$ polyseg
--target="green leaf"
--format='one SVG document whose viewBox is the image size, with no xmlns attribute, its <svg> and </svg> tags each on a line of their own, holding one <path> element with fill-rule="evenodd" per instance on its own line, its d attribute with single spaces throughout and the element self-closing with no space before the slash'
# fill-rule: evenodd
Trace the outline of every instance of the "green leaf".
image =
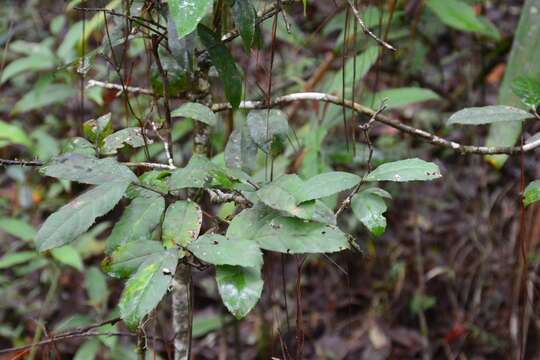
<svg viewBox="0 0 540 360">
<path fill-rule="evenodd" d="M 216 280 L 219 292 L 224 304 L 231 313 L 238 319 L 245 317 L 258 301 L 261 295 L 264 283 L 261 277 L 261 270 L 256 268 L 249 268 L 237 266 L 230 266 L 225 265 L 216 267 Z"/>
<path fill-rule="evenodd" d="M 521 76 L 515 79 L 512 83 L 512 90 L 517 97 L 527 106 L 534 109 L 540 104 L 540 82 L 528 77 Z"/>
<path fill-rule="evenodd" d="M 398 182 L 421 181 L 433 180 L 442 177 L 438 165 L 416 158 L 412 158 L 383 164 L 367 175 L 365 179 L 367 181 L 391 181 Z"/>
<path fill-rule="evenodd" d="M 141 264 L 151 260 L 155 262 L 160 258 L 165 251 L 164 247 L 160 242 L 151 240 L 139 240 L 135 242 L 129 242 L 119 247 L 113 251 L 111 255 L 105 258 L 101 263 L 102 270 L 112 277 L 123 278 L 127 278 L 137 270 Z"/>
<path fill-rule="evenodd" d="M 82 194 L 56 212 L 49 216 L 36 235 L 36 246 L 39 251 L 43 251 L 64 245 L 74 240 L 88 229 L 94 222 L 96 218 L 104 215 L 114 208 L 117 203 L 119 202 L 128 186 L 130 182 L 113 182 L 100 185 Z"/>
<path fill-rule="evenodd" d="M 134 199 L 138 197 L 154 197 L 158 194 L 166 194 L 168 191 L 168 179 L 171 173 L 170 171 L 166 170 L 152 170 L 144 173 L 139 177 L 139 184 L 131 184 L 126 193 L 126 196 L 131 199 Z M 140 185 L 145 186 L 141 187 Z"/>
<path fill-rule="evenodd" d="M 251 171 L 256 166 L 257 147 L 250 135 L 246 124 L 239 129 L 235 129 L 231 134 L 225 148 L 224 155 L 226 166 L 230 168 L 240 169 L 246 171 Z"/>
<path fill-rule="evenodd" d="M 125 210 L 121 218 L 115 225 L 107 241 L 107 252 L 110 253 L 120 246 L 133 241 L 150 238 L 150 234 L 159 225 L 165 206 L 165 201 L 163 197 L 156 195 L 152 197 L 143 197 L 135 198 Z"/>
<path fill-rule="evenodd" d="M 48 176 L 81 183 L 90 184 L 103 184 L 120 181 L 131 182 L 137 182 L 138 180 L 134 173 L 124 165 L 119 163 L 113 158 L 108 158 L 100 159 L 76 153 L 67 153 L 54 158 L 39 170 L 41 174 Z"/>
<path fill-rule="evenodd" d="M 414 87 L 404 87 L 400 88 L 389 89 L 378 92 L 375 96 L 373 108 L 379 108 L 383 100 L 387 99 L 385 104 L 388 109 L 402 107 L 412 104 L 432 100 L 437 100 L 441 98 L 436 93 L 429 89 Z"/>
<path fill-rule="evenodd" d="M 247 267 L 255 267 L 259 268 L 262 264 L 262 254 L 256 243 L 252 241 L 240 239 L 230 239 L 221 235 L 213 234 L 205 234 L 188 246 L 188 250 L 192 252 L 199 259 L 211 264 L 218 265 L 235 265 Z"/>
<path fill-rule="evenodd" d="M 319 223 L 307 222 L 303 220 L 294 218 L 281 216 L 273 219 L 258 230 L 254 236 L 254 240 L 259 244 L 262 249 L 284 253 L 318 253 L 342 251 L 350 247 L 347 236 L 336 227 Z"/>
<path fill-rule="evenodd" d="M 193 32 L 205 14 L 207 9 L 214 0 L 168 0 L 169 11 L 174 21 L 178 38 L 180 39 Z"/>
<path fill-rule="evenodd" d="M 511 106 L 496 105 L 490 106 L 463 109 L 455 113 L 448 119 L 447 124 L 454 124 L 477 125 L 501 122 L 520 121 L 533 117 L 533 115 L 523 110 Z"/>
<path fill-rule="evenodd" d="M 386 228 L 386 219 L 383 214 L 387 211 L 387 206 L 383 198 L 375 191 L 371 189 L 367 189 L 355 195 L 351 200 L 351 206 L 354 214 L 368 229 L 374 236 L 381 236 L 384 232 Z"/>
<path fill-rule="evenodd" d="M 82 259 L 80 255 L 74 247 L 70 245 L 67 245 L 57 248 L 51 250 L 51 254 L 55 259 L 61 263 L 72 267 L 80 271 L 83 271 L 84 267 Z"/>
<path fill-rule="evenodd" d="M 201 155 L 194 154 L 190 160 L 186 167 L 175 170 L 172 174 L 169 180 L 169 188 L 173 191 L 188 188 L 203 188 L 208 186 L 211 180 L 210 171 L 214 166 L 207 158 Z"/>
<path fill-rule="evenodd" d="M 111 117 L 111 113 L 108 113 L 101 116 L 96 119 L 92 119 L 88 120 L 83 123 L 83 131 L 85 136 L 91 141 L 97 145 L 102 146 L 104 140 L 107 136 L 112 135 L 113 131 Z"/>
<path fill-rule="evenodd" d="M 208 51 L 211 60 L 224 84 L 225 94 L 233 109 L 237 109 L 241 101 L 242 95 L 242 78 L 233 58 L 228 49 L 221 41 L 218 35 L 205 26 L 200 24 L 198 26 L 198 34 L 201 41 Z"/>
<path fill-rule="evenodd" d="M 535 180 L 528 184 L 524 191 L 523 196 L 523 202 L 526 207 L 531 204 L 540 200 L 540 180 Z"/>
<path fill-rule="evenodd" d="M 103 145 L 100 150 L 102 154 L 116 154 L 118 149 L 121 149 L 125 144 L 129 145 L 134 148 L 141 147 L 145 145 L 144 139 L 141 132 L 141 128 L 135 127 L 128 127 L 113 133 L 104 138 Z M 149 139 L 147 139 L 147 144 L 151 144 L 153 142 Z"/>
<path fill-rule="evenodd" d="M 275 136 L 282 135 L 287 135 L 288 130 L 289 128 L 287 115 L 280 110 L 271 109 L 273 110 L 254 110 L 250 111 L 247 117 L 247 125 L 252 139 L 260 148 L 266 152 L 268 152 L 272 141 Z"/>
<path fill-rule="evenodd" d="M 480 17 L 476 15 L 473 8 L 464 1 L 454 0 L 427 0 L 426 4 L 428 8 L 436 14 L 443 23 L 458 30 L 477 33 L 490 37 L 496 40 L 500 40 L 500 34 L 494 25 L 485 18 Z"/>
<path fill-rule="evenodd" d="M 91 305 L 97 306 L 101 305 L 106 302 L 109 293 L 105 275 L 96 267 L 91 266 L 85 273 L 85 286 Z"/>
<path fill-rule="evenodd" d="M 317 175 L 305 181 L 303 186 L 296 194 L 297 201 L 301 203 L 307 201 L 326 197 L 354 187 L 360 183 L 360 177 L 354 174 L 343 172 L 329 172 Z"/>
<path fill-rule="evenodd" d="M 245 49 L 248 50 L 252 47 L 255 35 L 256 17 L 257 17 L 255 9 L 249 0 L 235 0 L 232 9 L 232 13 L 236 26 L 238 29 L 244 45 Z"/>
<path fill-rule="evenodd" d="M 0 230 L 1 230 L 13 236 L 21 239 L 27 241 L 34 239 L 37 232 L 31 225 L 24 221 L 14 218 L 0 218 Z"/>
<path fill-rule="evenodd" d="M 11 267 L 17 265 L 27 262 L 34 259 L 38 257 L 37 253 L 33 251 L 22 251 L 20 252 L 10 253 L 6 254 L 0 258 L 0 269 L 6 269 Z"/>
<path fill-rule="evenodd" d="M 176 250 L 171 249 L 163 254 L 157 261 L 148 261 L 142 264 L 137 271 L 127 282 L 120 299 L 119 303 L 120 315 L 130 330 L 134 330 L 143 318 L 157 306 L 166 293 L 177 265 L 178 259 Z"/>
<path fill-rule="evenodd" d="M 62 149 L 62 153 L 75 153 L 91 157 L 95 157 L 96 153 L 96 150 L 93 144 L 86 139 L 81 137 L 76 137 L 69 139 Z"/>
<path fill-rule="evenodd" d="M 237 238 L 247 240 L 254 239 L 256 232 L 262 227 L 268 223 L 273 219 L 281 215 L 279 212 L 272 209 L 257 202 L 252 208 L 245 209 L 233 218 L 228 227 L 226 234 L 227 238 Z"/>
<path fill-rule="evenodd" d="M 165 216 L 162 226 L 162 240 L 165 247 L 170 248 L 179 245 L 182 247 L 187 247 L 194 240 L 198 237 L 202 223 L 202 212 L 200 208 L 195 202 L 189 201 L 177 201 L 168 207 Z"/>
<path fill-rule="evenodd" d="M 54 68 L 54 59 L 52 58 L 45 57 L 42 55 L 35 55 L 27 57 L 18 59 L 13 61 L 8 65 L 4 69 L 1 76 L 0 80 L 0 84 L 2 84 L 11 78 L 21 73 L 27 72 L 28 73 L 33 73 L 42 70 L 46 70 Z"/>
<path fill-rule="evenodd" d="M 31 91 L 26 93 L 15 105 L 12 110 L 12 114 L 20 114 L 53 104 L 63 102 L 77 93 L 73 91 L 72 86 L 61 84 L 49 84 L 47 85 L 38 87 L 34 87 Z"/>
<path fill-rule="evenodd" d="M 26 146 L 30 148 L 32 146 L 32 142 L 23 129 L 17 125 L 13 124 L 10 124 L 0 120 L 0 149 L 3 143 L 4 145 L 13 144 L 18 144 Z M 5 144 L 4 141 L 8 141 Z"/>
<path fill-rule="evenodd" d="M 257 195 L 262 202 L 273 209 L 284 211 L 295 216 L 301 212 L 298 206 L 297 207 L 298 202 L 295 196 L 301 190 L 304 185 L 303 181 L 296 175 L 291 174 L 281 176 L 270 183 L 263 186 L 257 191 Z"/>
<path fill-rule="evenodd" d="M 197 103 L 184 103 L 181 107 L 176 109 L 171 112 L 171 117 L 182 117 L 194 119 L 204 123 L 211 126 L 216 126 L 217 122 L 217 118 L 215 114 L 211 109 L 204 105 Z"/>
</svg>

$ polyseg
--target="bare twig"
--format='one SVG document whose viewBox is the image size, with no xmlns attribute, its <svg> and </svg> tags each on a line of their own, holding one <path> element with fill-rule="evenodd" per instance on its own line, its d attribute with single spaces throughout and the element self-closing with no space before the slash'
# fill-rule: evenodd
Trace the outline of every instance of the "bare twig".
<svg viewBox="0 0 540 360">
<path fill-rule="evenodd" d="M 159 163 L 139 162 L 125 162 L 121 164 L 131 167 L 139 167 L 155 169 L 172 170 L 176 169 L 177 167 L 173 165 L 163 164 Z M 31 166 L 36 167 L 43 166 L 45 163 L 41 161 L 37 160 L 30 161 L 22 160 L 0 159 L 0 166 Z"/>
<path fill-rule="evenodd" d="M 154 96 L 153 91 L 144 88 L 128 86 L 126 85 L 124 89 L 121 84 L 109 83 L 90 79 L 87 83 L 86 88 L 99 87 L 112 90 L 118 90 L 117 96 L 122 94 L 124 90 L 128 92 L 132 93 L 136 95 L 147 95 Z"/>
<path fill-rule="evenodd" d="M 354 5 L 353 1 L 351 0 L 347 0 L 348 3 L 353 13 L 362 29 L 365 34 L 369 36 L 373 39 L 380 45 L 385 48 L 396 52 L 396 48 L 391 45 L 378 37 L 367 27 L 365 23 L 361 17 L 359 12 Z"/>
<path fill-rule="evenodd" d="M 215 204 L 219 204 L 227 202 L 234 202 L 237 204 L 245 206 L 250 206 L 253 204 L 249 200 L 240 194 L 234 193 L 226 193 L 218 189 L 206 189 L 206 191 L 210 197 L 210 201 Z"/>
</svg>

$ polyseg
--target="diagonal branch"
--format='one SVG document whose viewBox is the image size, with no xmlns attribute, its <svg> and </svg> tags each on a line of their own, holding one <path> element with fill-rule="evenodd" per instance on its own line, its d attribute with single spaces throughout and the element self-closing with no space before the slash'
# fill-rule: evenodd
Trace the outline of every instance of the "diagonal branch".
<svg viewBox="0 0 540 360">
<path fill-rule="evenodd" d="M 398 50 L 397 49 L 388 43 L 378 37 L 368 28 L 363 20 L 360 15 L 359 12 L 354 5 L 352 1 L 353 0 L 347 0 L 348 3 L 353 13 L 361 27 L 364 33 L 374 39 L 378 44 L 387 49 L 394 51 Z"/>
</svg>

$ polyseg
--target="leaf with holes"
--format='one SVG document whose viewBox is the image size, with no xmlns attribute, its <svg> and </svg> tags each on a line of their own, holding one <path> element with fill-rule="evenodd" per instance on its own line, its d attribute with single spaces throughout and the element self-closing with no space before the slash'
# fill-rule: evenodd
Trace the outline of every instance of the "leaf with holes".
<svg viewBox="0 0 540 360">
<path fill-rule="evenodd" d="M 533 115 L 523 110 L 511 106 L 493 105 L 494 106 L 489 106 L 473 108 L 466 108 L 455 113 L 448 119 L 447 124 L 453 124 L 476 125 L 514 121 L 522 121 L 533 117 Z"/>
<path fill-rule="evenodd" d="M 171 274 L 174 274 L 177 265 L 178 259 L 176 251 L 171 249 L 167 251 L 156 261 L 153 259 L 142 264 L 134 275 L 129 278 L 121 295 L 119 303 L 120 315 L 130 330 L 134 330 L 148 313 L 155 309 L 167 291 L 168 287 L 172 280 Z"/>
<path fill-rule="evenodd" d="M 254 239 L 262 249 L 284 253 L 322 253 L 342 251 L 349 248 L 348 236 L 336 227 L 319 223 L 307 222 L 303 220 L 289 217 L 280 216 L 273 219 L 258 230 L 255 235 Z"/>
<path fill-rule="evenodd" d="M 262 264 L 262 254 L 259 248 L 255 242 L 241 239 L 230 239 L 221 235 L 213 234 L 205 234 L 188 246 L 188 250 L 192 252 L 199 259 L 208 263 L 216 265 L 235 265 L 247 267 L 255 267 L 259 268 Z"/>
<path fill-rule="evenodd" d="M 231 54 L 226 46 L 221 41 L 218 35 L 205 26 L 200 24 L 198 26 L 198 34 L 201 41 L 208 51 L 210 58 L 218 73 L 224 85 L 225 94 L 233 109 L 237 109 L 240 103 L 242 96 L 242 77 Z"/>
<path fill-rule="evenodd" d="M 176 109 L 171 112 L 171 117 L 181 117 L 194 119 L 204 123 L 211 126 L 215 126 L 217 123 L 217 118 L 215 114 L 211 109 L 204 105 L 197 103 L 193 103 L 184 103 L 181 107 Z"/>
<path fill-rule="evenodd" d="M 231 313 L 238 319 L 245 317 L 258 301 L 261 295 L 264 283 L 261 277 L 261 270 L 256 268 L 223 265 L 216 267 L 216 280 L 219 292 L 224 304 Z"/>
<path fill-rule="evenodd" d="M 54 158 L 39 170 L 41 174 L 48 176 L 81 183 L 90 184 L 102 184 L 121 181 L 137 182 L 137 178 L 133 172 L 124 165 L 119 163 L 113 158 L 109 158 L 99 159 L 77 153 L 67 153 Z"/>
<path fill-rule="evenodd" d="M 164 247 L 160 242 L 151 240 L 138 240 L 140 241 L 127 243 L 119 247 L 108 256 L 101 262 L 101 266 L 102 270 L 112 277 L 123 278 L 127 278 L 137 270 L 141 264 L 150 260 L 156 261 L 162 256 L 165 251 Z"/>
<path fill-rule="evenodd" d="M 415 158 L 382 164 L 364 178 L 367 181 L 390 181 L 397 182 L 420 181 L 425 181 L 432 180 L 442 177 L 439 168 L 436 164 Z"/>
<path fill-rule="evenodd" d="M 170 13 L 176 26 L 176 30 L 179 40 L 194 31 L 205 14 L 207 9 L 214 0 L 168 0 L 168 4 Z"/>
<path fill-rule="evenodd" d="M 96 218 L 104 215 L 114 208 L 116 204 L 120 201 L 130 182 L 113 182 L 100 185 L 90 190 L 79 196 L 56 212 L 49 216 L 36 235 L 36 246 L 39 251 L 43 251 L 64 245 L 74 240 L 88 229 L 94 222 Z"/>
<path fill-rule="evenodd" d="M 351 200 L 351 207 L 355 215 L 367 228 L 374 236 L 381 236 L 384 232 L 386 228 L 386 219 L 383 214 L 387 211 L 387 206 L 384 200 L 376 191 L 372 191 L 372 189 L 367 189 L 355 195 Z"/>
<path fill-rule="evenodd" d="M 151 233 L 159 225 L 165 206 L 165 199 L 157 194 L 152 197 L 143 197 L 135 198 L 125 210 L 120 219 L 115 225 L 110 235 L 107 240 L 107 253 L 110 253 L 119 247 L 130 242 L 150 238 Z"/>
<path fill-rule="evenodd" d="M 202 220 L 202 212 L 199 206 L 195 203 L 191 201 L 177 201 L 168 207 L 165 216 L 162 226 L 162 240 L 165 247 L 169 248 L 177 246 L 186 247 L 194 240 L 198 237 L 201 228 Z"/>
</svg>

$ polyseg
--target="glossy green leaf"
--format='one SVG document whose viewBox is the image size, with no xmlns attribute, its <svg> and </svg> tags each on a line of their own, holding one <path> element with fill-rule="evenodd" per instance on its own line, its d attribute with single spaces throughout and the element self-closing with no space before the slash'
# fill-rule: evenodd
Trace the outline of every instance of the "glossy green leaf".
<svg viewBox="0 0 540 360">
<path fill-rule="evenodd" d="M 86 120 L 83 124 L 83 132 L 87 139 L 100 146 L 104 143 L 104 139 L 109 136 L 113 134 L 113 130 L 111 118 L 112 117 L 111 113 L 107 113 L 102 115 L 95 119 Z"/>
<path fill-rule="evenodd" d="M 254 110 L 250 111 L 247 117 L 247 124 L 251 137 L 256 144 L 266 152 L 269 151 L 270 145 L 275 136 L 282 135 L 287 135 L 289 128 L 287 116 L 280 110 L 270 109 L 272 110 Z"/>
<path fill-rule="evenodd" d="M 130 330 L 134 330 L 143 318 L 154 309 L 155 309 L 167 291 L 168 287 L 172 280 L 171 274 L 174 274 L 178 261 L 178 257 L 175 250 L 171 249 L 163 254 L 157 261 L 152 260 L 143 263 L 132 277 L 129 278 L 123 291 L 119 303 L 120 315 Z"/>
<path fill-rule="evenodd" d="M 19 251 L 21 252 L 8 253 L 0 257 L 0 269 L 7 269 L 13 266 L 25 263 L 38 257 L 37 253 L 33 251 Z"/>
<path fill-rule="evenodd" d="M 387 206 L 383 198 L 369 188 L 357 194 L 351 199 L 351 207 L 355 215 L 368 229 L 374 236 L 381 236 L 384 232 L 386 228 L 386 219 L 383 214 L 387 211 Z"/>
<path fill-rule="evenodd" d="M 494 25 L 485 18 L 480 17 L 475 14 L 474 10 L 467 2 L 458 0 L 427 0 L 426 3 L 427 7 L 437 15 L 441 21 L 447 25 L 456 29 L 468 32 L 472 32 L 485 35 L 496 40 L 500 39 L 500 34 Z"/>
<path fill-rule="evenodd" d="M 108 158 L 100 159 L 76 153 L 67 153 L 54 158 L 39 170 L 41 174 L 66 180 L 89 184 L 104 184 L 117 181 L 137 182 L 137 178 L 133 172 L 124 165 L 119 163 L 113 158 Z"/>
<path fill-rule="evenodd" d="M 184 37 L 195 30 L 195 29 L 205 14 L 207 9 L 214 0 L 168 0 L 169 10 L 176 26 L 177 35 L 179 39 Z"/>
<path fill-rule="evenodd" d="M 215 166 L 206 157 L 194 154 L 186 166 L 186 167 L 175 170 L 172 174 L 169 180 L 169 187 L 172 191 L 187 188 L 203 188 L 209 185 L 211 179 L 210 174 L 210 170 Z"/>
<path fill-rule="evenodd" d="M 72 267 L 80 271 L 84 271 L 84 267 L 82 259 L 79 253 L 73 246 L 69 245 L 64 245 L 64 246 L 57 248 L 51 250 L 52 257 L 61 263 Z"/>
<path fill-rule="evenodd" d="M 74 240 L 83 233 L 94 223 L 95 219 L 106 214 L 115 207 L 122 197 L 130 182 L 112 182 L 100 185 L 84 193 L 76 198 L 53 214 L 49 216 L 36 235 L 36 246 L 39 251 L 43 251 L 64 245 Z"/>
<path fill-rule="evenodd" d="M 436 164 L 416 158 L 401 160 L 382 164 L 366 176 L 365 181 L 391 181 L 398 182 L 421 181 L 433 180 L 442 177 L 439 168 Z"/>
<path fill-rule="evenodd" d="M 162 226 L 162 240 L 165 247 L 169 248 L 177 246 L 187 247 L 194 240 L 198 237 L 202 223 L 202 212 L 200 208 L 194 201 L 178 201 L 168 206 Z"/>
<path fill-rule="evenodd" d="M 141 132 L 141 129 L 137 127 L 128 127 L 113 133 L 104 138 L 103 145 L 100 150 L 102 154 L 116 154 L 117 150 L 118 150 L 125 146 L 126 144 L 134 148 L 145 146 L 145 142 Z M 152 144 L 152 139 L 147 139 L 147 144 Z"/>
<path fill-rule="evenodd" d="M 255 234 L 254 239 L 262 249 L 284 253 L 314 253 L 335 252 L 344 250 L 350 247 L 347 236 L 338 227 L 312 222 L 307 222 L 303 220 L 294 218 L 281 216 L 273 219 L 268 223 L 261 227 Z"/>
<path fill-rule="evenodd" d="M 489 106 L 463 109 L 455 113 L 448 119 L 447 124 L 456 124 L 475 125 L 514 121 L 522 121 L 533 117 L 533 115 L 523 110 L 510 106 L 495 105 Z"/>
<path fill-rule="evenodd" d="M 116 222 L 111 233 L 107 241 L 107 252 L 110 253 L 119 247 L 130 242 L 150 238 L 150 234 L 159 225 L 165 206 L 165 201 L 163 197 L 156 195 L 152 197 L 143 197 L 135 198 L 125 210 L 118 222 Z"/>
<path fill-rule="evenodd" d="M 231 313 L 238 319 L 245 317 L 258 301 L 261 295 L 264 283 L 261 277 L 261 269 L 236 266 L 221 265 L 216 267 L 216 280 L 219 292 L 224 304 Z"/>
<path fill-rule="evenodd" d="M 101 262 L 101 266 L 102 270 L 112 277 L 123 278 L 127 278 L 137 270 L 141 264 L 150 260 L 156 261 L 164 252 L 165 250 L 163 246 L 159 241 L 147 240 L 137 240 L 139 241 L 129 242 L 119 247 L 115 250 Z"/>
<path fill-rule="evenodd" d="M 404 87 L 398 88 L 389 89 L 378 92 L 375 96 L 373 108 L 379 108 L 383 100 L 386 99 L 385 106 L 390 109 L 393 108 L 403 107 L 408 105 L 431 100 L 437 100 L 441 98 L 433 91 L 429 89 L 414 87 Z"/>
<path fill-rule="evenodd" d="M 236 129 L 230 134 L 224 153 L 226 167 L 240 169 L 246 171 L 250 171 L 255 167 L 257 152 L 257 146 L 251 137 L 247 126 L 244 126 L 240 129 Z"/>
<path fill-rule="evenodd" d="M 540 105 L 540 82 L 528 77 L 521 76 L 515 79 L 512 83 L 512 90 L 517 97 L 527 106 L 534 109 L 536 106 Z"/>
<path fill-rule="evenodd" d="M 249 0 L 235 0 L 232 9 L 232 13 L 235 24 L 238 29 L 243 41 L 244 47 L 248 50 L 252 47 L 255 35 L 255 30 L 257 15 L 255 9 Z"/>
<path fill-rule="evenodd" d="M 201 41 L 208 51 L 210 58 L 218 73 L 224 85 L 225 94 L 228 100 L 234 109 L 238 108 L 242 97 L 242 78 L 234 60 L 228 49 L 221 41 L 218 35 L 205 26 L 200 24 L 198 26 L 198 34 Z"/>
<path fill-rule="evenodd" d="M 304 182 L 304 184 L 300 190 L 296 192 L 296 198 L 299 203 L 315 199 L 326 197 L 354 187 L 360 183 L 361 178 L 357 175 L 345 172 L 328 172 L 326 173 L 320 174 L 310 178 Z"/>
<path fill-rule="evenodd" d="M 211 126 L 215 126 L 217 123 L 217 118 L 215 114 L 211 109 L 204 105 L 197 103 L 184 103 L 181 107 L 176 109 L 171 112 L 171 117 L 182 117 L 194 119 L 204 123 Z"/>
<path fill-rule="evenodd" d="M 252 241 L 240 239 L 230 239 L 221 235 L 213 234 L 205 234 L 188 246 L 188 250 L 192 252 L 199 259 L 211 264 L 218 265 L 235 265 L 247 267 L 255 267 L 259 268 L 262 264 L 262 254 L 256 243 Z"/>
<path fill-rule="evenodd" d="M 528 184 L 524 191 L 523 196 L 523 202 L 525 206 L 527 206 L 531 204 L 540 200 L 540 180 L 535 180 Z"/>
<path fill-rule="evenodd" d="M 30 147 L 32 146 L 32 142 L 30 138 L 26 134 L 24 130 L 19 126 L 14 124 L 10 124 L 6 122 L 0 120 L 0 149 L 3 143 L 5 145 L 14 144 L 18 144 Z"/>
</svg>

